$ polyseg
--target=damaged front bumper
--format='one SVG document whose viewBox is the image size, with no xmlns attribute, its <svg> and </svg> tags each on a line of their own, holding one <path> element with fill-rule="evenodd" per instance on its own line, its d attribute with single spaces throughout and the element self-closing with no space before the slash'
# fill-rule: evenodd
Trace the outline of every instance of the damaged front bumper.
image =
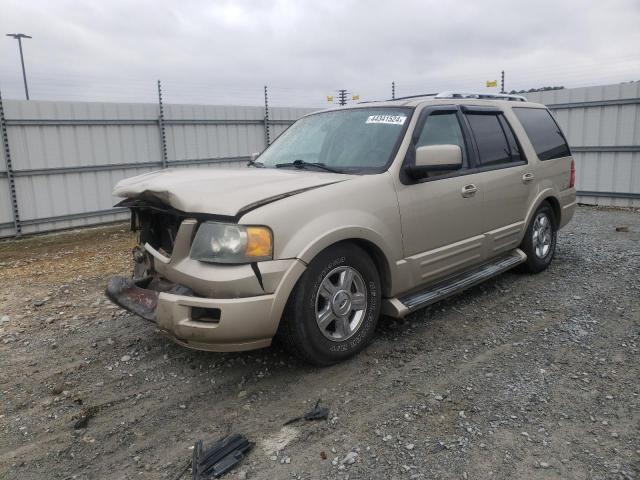
<svg viewBox="0 0 640 480">
<path fill-rule="evenodd" d="M 152 277 L 148 277 L 137 281 L 124 277 L 116 276 L 110 278 L 107 283 L 106 294 L 109 299 L 118 305 L 133 313 L 149 321 L 156 322 L 156 316 L 155 312 L 158 302 L 159 292 L 163 292 L 180 295 L 192 296 L 192 291 L 184 286 L 173 284 Z"/>
<path fill-rule="evenodd" d="M 206 298 L 194 296 L 188 288 L 162 281 L 149 283 L 145 288 L 138 282 L 122 277 L 112 277 L 108 283 L 106 294 L 114 303 L 145 319 L 156 323 L 161 332 L 180 344 L 193 349 L 212 351 L 236 351 L 256 349 L 269 346 L 278 326 L 281 316 L 290 293 L 299 277 L 305 269 L 305 264 L 298 260 L 291 260 L 277 289 L 272 293 L 256 296 L 233 298 Z"/>
<path fill-rule="evenodd" d="M 188 255 L 189 240 L 193 233 L 194 221 L 185 220 L 179 229 L 171 257 L 166 257 L 147 244 L 144 248 L 153 259 L 154 268 L 151 276 L 139 280 L 113 276 L 107 283 L 106 295 L 116 304 L 145 319 L 156 323 L 161 332 L 180 344 L 193 349 L 213 351 L 236 351 L 256 349 L 269 346 L 277 330 L 282 313 L 290 294 L 306 266 L 301 260 L 293 259 L 259 262 L 253 265 L 224 265 L 206 264 L 190 259 Z"/>
</svg>

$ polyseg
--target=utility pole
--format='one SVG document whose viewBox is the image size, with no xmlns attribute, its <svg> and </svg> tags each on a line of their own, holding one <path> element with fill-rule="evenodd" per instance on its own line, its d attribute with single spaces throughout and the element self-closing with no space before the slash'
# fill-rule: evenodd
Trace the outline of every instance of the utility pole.
<svg viewBox="0 0 640 480">
<path fill-rule="evenodd" d="M 341 89 L 339 90 L 338 91 L 338 102 L 340 106 L 345 106 L 347 103 L 347 97 L 348 93 L 346 89 Z"/>
<path fill-rule="evenodd" d="M 23 77 L 25 91 L 26 99 L 29 100 L 29 95 L 26 76 L 25 67 L 23 56 L 23 53 L 21 41 L 22 38 L 27 38 L 31 39 L 32 37 L 28 35 L 21 33 L 14 33 L 10 34 L 5 35 L 11 37 L 18 40 L 19 48 Z"/>
<path fill-rule="evenodd" d="M 505 73 L 503 69 L 501 72 L 501 91 L 500 93 L 504 94 L 505 92 Z"/>
<path fill-rule="evenodd" d="M 394 99 L 395 99 L 395 81 L 392 81 L 392 94 L 391 98 Z"/>
</svg>

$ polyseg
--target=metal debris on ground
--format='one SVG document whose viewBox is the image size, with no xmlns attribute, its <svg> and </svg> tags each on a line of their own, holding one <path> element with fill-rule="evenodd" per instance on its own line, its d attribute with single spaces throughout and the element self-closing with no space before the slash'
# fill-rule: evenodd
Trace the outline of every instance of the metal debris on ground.
<svg viewBox="0 0 640 480">
<path fill-rule="evenodd" d="M 285 426 L 303 419 L 308 421 L 321 420 L 327 420 L 329 413 L 329 408 L 319 406 L 321 399 L 318 399 L 315 405 L 312 409 L 308 411 L 302 416 L 291 419 L 284 423 L 284 427 Z"/>
<path fill-rule="evenodd" d="M 237 434 L 232 434 L 222 439 L 217 442 L 207 450 L 203 450 L 203 443 L 200 439 L 194 446 L 192 461 L 192 480 L 206 480 L 218 478 L 230 470 L 240 462 L 244 457 L 246 453 L 250 451 L 254 444 L 246 439 L 243 435 Z"/>
</svg>

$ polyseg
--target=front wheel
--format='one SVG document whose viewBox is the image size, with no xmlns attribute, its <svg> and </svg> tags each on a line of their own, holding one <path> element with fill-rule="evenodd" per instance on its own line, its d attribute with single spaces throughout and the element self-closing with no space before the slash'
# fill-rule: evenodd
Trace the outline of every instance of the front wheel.
<svg viewBox="0 0 640 480">
<path fill-rule="evenodd" d="M 307 271 L 303 274 L 291 295 L 284 312 L 277 335 L 289 351 L 305 361 L 320 366 L 324 366 L 336 363 L 357 353 L 372 340 L 380 313 L 380 281 L 378 272 L 371 258 L 359 247 L 353 244 L 344 243 L 333 246 L 322 252 L 309 264 Z"/>
<path fill-rule="evenodd" d="M 553 209 L 549 204 L 545 202 L 539 206 L 533 216 L 520 248 L 522 249 L 527 256 L 527 260 L 522 266 L 523 270 L 530 273 L 538 273 L 546 269 L 551 262 L 553 258 L 555 251 L 557 236 L 556 218 Z"/>
</svg>

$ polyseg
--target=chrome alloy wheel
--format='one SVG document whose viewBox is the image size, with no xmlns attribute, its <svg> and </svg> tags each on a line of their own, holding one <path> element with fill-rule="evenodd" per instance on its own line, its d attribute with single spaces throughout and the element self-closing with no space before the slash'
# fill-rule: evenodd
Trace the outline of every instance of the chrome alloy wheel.
<svg viewBox="0 0 640 480">
<path fill-rule="evenodd" d="M 317 325 L 324 336 L 331 341 L 343 341 L 355 334 L 363 323 L 367 306 L 367 289 L 363 278 L 358 271 L 349 266 L 340 266 L 330 271 L 322 280 L 316 294 L 315 308 Z"/>
<path fill-rule="evenodd" d="M 552 246 L 552 234 L 553 236 L 551 220 L 545 212 L 540 212 L 536 217 L 534 222 L 532 236 L 533 234 L 532 242 L 535 254 L 540 259 L 545 258 L 548 254 Z"/>
</svg>

